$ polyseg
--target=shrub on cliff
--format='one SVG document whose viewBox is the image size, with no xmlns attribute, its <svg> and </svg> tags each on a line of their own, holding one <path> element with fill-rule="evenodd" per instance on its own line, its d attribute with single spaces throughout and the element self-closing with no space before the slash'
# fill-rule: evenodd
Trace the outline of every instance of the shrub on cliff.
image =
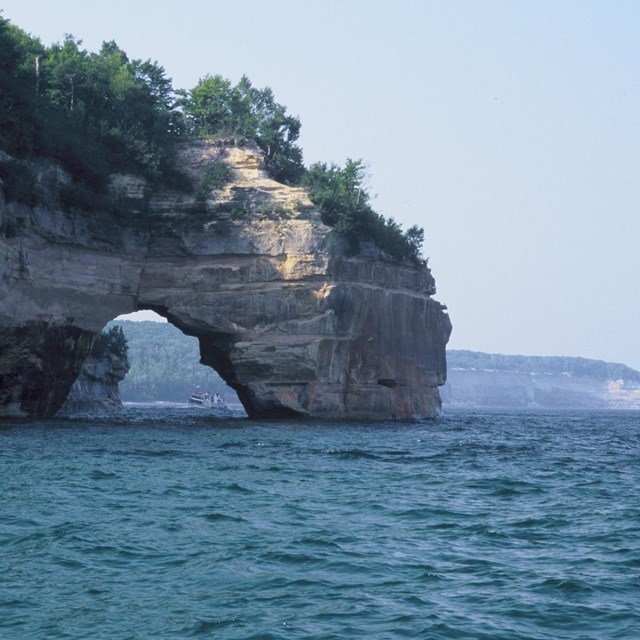
<svg viewBox="0 0 640 640">
<path fill-rule="evenodd" d="M 110 355 L 115 356 L 124 360 L 128 360 L 128 343 L 121 326 L 115 325 L 103 331 L 96 337 L 90 354 L 97 358 L 101 358 Z"/>
<path fill-rule="evenodd" d="M 173 161 L 173 140 L 195 136 L 232 135 L 253 139 L 265 153 L 272 177 L 284 183 L 306 185 L 314 202 L 321 208 L 324 223 L 346 235 L 355 251 L 361 242 L 372 241 L 391 258 L 421 263 L 420 250 L 425 234 L 416 226 L 405 232 L 392 218 L 385 218 L 372 208 L 363 181 L 363 163 L 348 160 L 343 168 L 318 162 L 305 170 L 298 141 L 302 123 L 275 100 L 271 88 L 256 89 L 245 75 L 236 85 L 219 75 L 206 75 L 190 91 L 175 91 L 163 68 L 157 62 L 130 59 L 115 42 L 104 42 L 98 54 L 82 49 L 82 41 L 68 34 L 63 42 L 47 47 L 0 16 L 0 147 L 19 159 L 38 156 L 56 159 L 72 175 L 73 183 L 62 188 L 58 194 L 62 207 L 105 211 L 108 176 L 112 173 L 135 173 L 178 189 L 195 189 L 197 200 L 210 184 L 224 184 L 223 166 L 212 167 L 201 186 L 191 185 Z M 32 177 L 23 166 L 6 164 L 0 168 L 6 196 L 29 203 L 35 198 Z"/>
<path fill-rule="evenodd" d="M 284 106 L 276 102 L 272 90 L 268 87 L 256 89 L 245 75 L 236 85 L 219 75 L 205 75 L 191 91 L 180 91 L 184 120 L 184 126 L 187 133 L 194 136 L 239 135 L 254 140 L 265 153 L 274 179 L 287 183 L 297 183 L 304 172 L 301 149 L 296 143 L 300 133 L 301 123 L 299 118 L 287 114 Z"/>
<path fill-rule="evenodd" d="M 82 42 L 67 34 L 65 41 L 45 48 L 39 41 L 0 17 L 0 148 L 19 158 L 41 156 L 57 159 L 75 179 L 97 192 L 105 190 L 109 172 L 137 172 L 150 179 L 163 179 L 173 173 L 171 142 L 178 120 L 171 82 L 165 75 L 164 69 L 155 62 L 130 59 L 114 42 L 104 43 L 99 53 L 91 53 L 81 47 Z"/>
<path fill-rule="evenodd" d="M 362 161 L 347 160 L 343 168 L 333 164 L 315 163 L 304 174 L 302 182 L 309 192 L 311 198 L 321 209 L 323 222 L 345 235 L 356 251 L 361 241 L 371 241 L 390 256 L 398 260 L 408 260 L 419 264 L 423 263 L 420 253 L 424 238 L 424 231 L 416 226 L 403 233 L 402 227 L 391 218 L 385 218 L 374 210 L 370 204 L 370 196 L 364 185 L 364 166 Z"/>
<path fill-rule="evenodd" d="M 35 79 L 29 67 L 25 63 L 28 58 L 35 60 L 35 55 L 40 52 L 42 46 L 0 16 L 0 148 L 13 155 L 24 156 L 32 151 L 39 133 L 39 124 L 35 115 L 36 102 L 35 87 Z"/>
</svg>

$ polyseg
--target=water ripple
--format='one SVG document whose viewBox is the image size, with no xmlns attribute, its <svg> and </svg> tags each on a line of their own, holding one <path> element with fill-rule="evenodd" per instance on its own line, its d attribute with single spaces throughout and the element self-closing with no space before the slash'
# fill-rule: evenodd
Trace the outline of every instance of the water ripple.
<svg viewBox="0 0 640 640">
<path fill-rule="evenodd" d="M 0 430 L 0 637 L 40 639 L 85 638 L 358 639 L 579 640 L 609 638 L 640 639 L 640 422 L 635 414 L 455 414 L 433 422 L 389 424 L 254 421 L 187 410 L 143 408 L 118 414 L 5 425 Z"/>
</svg>

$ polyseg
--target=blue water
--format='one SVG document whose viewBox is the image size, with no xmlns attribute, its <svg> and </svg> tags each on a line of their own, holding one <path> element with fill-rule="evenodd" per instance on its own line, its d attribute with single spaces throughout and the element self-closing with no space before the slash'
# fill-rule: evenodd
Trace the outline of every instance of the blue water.
<svg viewBox="0 0 640 640">
<path fill-rule="evenodd" d="M 485 414 L 455 413 L 433 422 L 363 424 L 253 422 L 245 418 L 215 418 L 198 409 L 156 409 L 131 407 L 117 417 L 45 421 L 0 426 L 0 637 L 13 639 L 104 638 L 330 639 L 381 638 L 532 640 L 640 638 L 640 414 Z"/>
</svg>

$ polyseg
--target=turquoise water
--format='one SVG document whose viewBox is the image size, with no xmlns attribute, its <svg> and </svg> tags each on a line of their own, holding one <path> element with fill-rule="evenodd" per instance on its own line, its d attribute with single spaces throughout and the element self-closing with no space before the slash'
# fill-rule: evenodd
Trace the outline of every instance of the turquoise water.
<svg viewBox="0 0 640 640">
<path fill-rule="evenodd" d="M 341 639 L 362 638 L 487 639 L 640 639 L 640 414 L 452 414 L 434 422 L 389 424 L 282 423 L 211 417 L 201 410 L 132 408 L 113 418 L 58 420 L 0 426 L 0 637 L 14 639 L 100 638 Z"/>
</svg>

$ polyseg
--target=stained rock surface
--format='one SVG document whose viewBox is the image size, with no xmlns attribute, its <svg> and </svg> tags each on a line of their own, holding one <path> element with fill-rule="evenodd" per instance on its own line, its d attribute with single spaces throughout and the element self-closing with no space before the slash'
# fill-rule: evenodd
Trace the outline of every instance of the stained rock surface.
<svg viewBox="0 0 640 640">
<path fill-rule="evenodd" d="M 117 206 L 115 214 L 97 214 L 79 210 L 63 211 L 55 197 L 57 185 L 66 179 L 58 167 L 44 163 L 38 167 L 39 204 L 31 206 L 0 200 L 0 416 L 52 416 L 61 406 L 81 370 L 96 334 L 115 316 L 142 309 L 153 309 L 184 332 L 199 339 L 202 363 L 212 366 L 236 392 L 250 417 L 397 418 L 431 417 L 441 410 L 438 389 L 446 380 L 445 346 L 452 328 L 445 307 L 432 298 L 436 286 L 428 268 L 388 261 L 376 248 L 364 246 L 358 255 L 351 255 L 345 239 L 324 225 L 304 190 L 276 183 L 268 177 L 261 152 L 253 144 L 230 141 L 196 141 L 179 146 L 180 161 L 196 187 L 191 194 L 151 188 L 133 176 L 113 176 L 112 197 Z M 228 179 L 215 178 L 224 164 Z"/>
</svg>

